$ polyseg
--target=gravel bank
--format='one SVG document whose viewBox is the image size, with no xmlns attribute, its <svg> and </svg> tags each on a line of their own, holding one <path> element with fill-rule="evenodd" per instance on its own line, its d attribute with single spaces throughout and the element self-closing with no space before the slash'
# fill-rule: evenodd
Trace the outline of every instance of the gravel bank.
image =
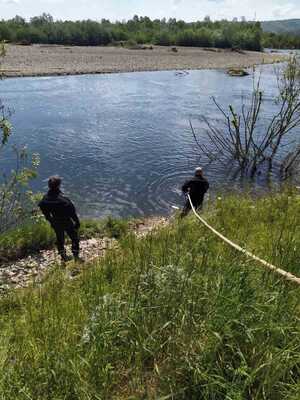
<svg viewBox="0 0 300 400">
<path fill-rule="evenodd" d="M 61 260 L 55 248 L 50 250 L 44 250 L 37 253 L 10 263 L 0 265 L 0 296 L 11 289 L 17 289 L 26 287 L 33 282 L 40 284 L 51 269 L 55 266 L 61 264 Z M 81 240 L 80 245 L 81 251 L 80 256 L 86 263 L 103 256 L 109 251 L 115 248 L 118 244 L 117 240 L 109 238 L 95 238 L 87 240 Z M 132 222 L 130 229 L 135 233 L 138 238 L 142 238 L 158 227 L 162 227 L 168 225 L 168 219 L 161 217 L 155 217 Z M 69 255 L 71 255 L 71 249 L 69 244 L 66 248 Z M 72 268 L 68 272 L 72 277 Z M 73 270 L 76 270 L 76 266 L 73 264 Z"/>
<path fill-rule="evenodd" d="M 7 55 L 1 68 L 5 76 L 36 76 L 69 75 L 97 73 L 110 73 L 144 71 L 171 70 L 221 69 L 234 68 L 244 68 L 259 64 L 279 62 L 284 60 L 283 55 L 247 51 L 242 53 L 225 50 L 177 47 L 177 52 L 172 51 L 170 47 L 154 46 L 153 50 L 135 50 L 113 47 L 103 47 L 43 45 L 22 46 L 18 45 L 7 45 Z"/>
</svg>

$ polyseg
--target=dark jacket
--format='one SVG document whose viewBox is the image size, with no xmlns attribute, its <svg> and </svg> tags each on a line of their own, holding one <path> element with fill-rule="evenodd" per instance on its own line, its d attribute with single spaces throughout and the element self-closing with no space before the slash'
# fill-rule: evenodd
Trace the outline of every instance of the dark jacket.
<svg viewBox="0 0 300 400">
<path fill-rule="evenodd" d="M 203 200 L 205 194 L 209 188 L 209 184 L 207 180 L 203 177 L 196 177 L 195 175 L 195 177 L 185 182 L 183 186 L 182 187 L 182 191 L 185 193 L 189 193 L 192 200 L 201 201 Z"/>
<path fill-rule="evenodd" d="M 79 218 L 77 216 L 75 207 L 71 200 L 63 195 L 60 191 L 53 191 L 49 190 L 48 192 L 38 204 L 41 210 L 45 217 L 51 224 L 58 225 L 63 225 L 70 224 L 70 221 L 74 223 L 76 228 L 79 228 L 80 224 Z"/>
</svg>

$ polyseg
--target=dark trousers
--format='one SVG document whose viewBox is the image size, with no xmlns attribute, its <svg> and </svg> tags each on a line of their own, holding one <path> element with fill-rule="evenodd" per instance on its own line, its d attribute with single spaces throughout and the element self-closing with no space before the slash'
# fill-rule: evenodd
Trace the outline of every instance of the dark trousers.
<svg viewBox="0 0 300 400">
<path fill-rule="evenodd" d="M 55 232 L 57 240 L 56 245 L 57 243 L 57 248 L 59 253 L 62 257 L 66 255 L 65 249 L 64 244 L 65 246 L 65 233 L 68 233 L 67 234 L 71 240 L 72 245 L 71 249 L 74 256 L 74 257 L 78 257 L 79 255 L 79 236 L 78 231 L 79 230 L 75 229 L 74 225 L 71 221 L 70 223 L 62 224 L 52 224 L 52 226 Z"/>
<path fill-rule="evenodd" d="M 183 218 L 184 217 L 192 210 L 191 205 L 189 199 L 187 199 L 180 216 Z M 191 198 L 192 203 L 195 209 L 201 209 L 202 207 L 203 202 L 203 198 L 199 198 L 197 199 Z"/>
</svg>

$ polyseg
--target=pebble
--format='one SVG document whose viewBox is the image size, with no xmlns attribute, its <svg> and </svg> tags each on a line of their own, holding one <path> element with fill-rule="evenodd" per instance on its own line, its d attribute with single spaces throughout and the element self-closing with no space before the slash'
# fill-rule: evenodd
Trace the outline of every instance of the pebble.
<svg viewBox="0 0 300 400">
<path fill-rule="evenodd" d="M 6 292 L 10 289 L 24 288 L 34 281 L 35 282 L 41 282 L 46 273 L 54 266 L 61 263 L 60 257 L 55 249 L 51 250 L 43 250 L 38 253 L 8 264 L 0 265 L 0 295 Z M 80 243 L 81 252 L 80 255 L 84 262 L 88 262 L 100 257 L 104 256 L 105 252 L 116 247 L 117 243 L 116 239 L 106 238 L 91 238 L 93 239 L 83 240 Z M 168 222 L 167 218 L 156 217 L 138 221 L 132 224 L 131 228 L 137 237 L 141 238 L 155 229 L 155 228 L 165 226 Z M 69 244 L 66 248 L 68 254 L 71 254 L 71 249 Z M 73 278 L 72 273 L 69 278 Z"/>
</svg>

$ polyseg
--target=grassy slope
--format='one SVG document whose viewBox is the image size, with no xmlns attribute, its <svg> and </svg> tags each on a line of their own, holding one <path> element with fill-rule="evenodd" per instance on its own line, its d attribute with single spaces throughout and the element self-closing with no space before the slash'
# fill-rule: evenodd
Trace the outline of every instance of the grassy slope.
<svg viewBox="0 0 300 400">
<path fill-rule="evenodd" d="M 121 240 L 121 248 L 88 268 L 84 265 L 82 276 L 69 282 L 60 268 L 53 272 L 41 290 L 28 289 L 14 294 L 0 301 L 1 328 L 0 351 L 0 399 L 56 399 L 212 399 L 243 400 L 247 399 L 296 400 L 300 398 L 300 327 L 299 288 L 282 281 L 221 243 L 199 224 L 192 216 L 141 240 L 129 235 Z M 233 197 L 218 201 L 205 216 L 220 230 L 258 254 L 300 275 L 299 243 L 300 198 L 288 190 L 284 194 L 254 201 L 250 199 Z"/>
</svg>

